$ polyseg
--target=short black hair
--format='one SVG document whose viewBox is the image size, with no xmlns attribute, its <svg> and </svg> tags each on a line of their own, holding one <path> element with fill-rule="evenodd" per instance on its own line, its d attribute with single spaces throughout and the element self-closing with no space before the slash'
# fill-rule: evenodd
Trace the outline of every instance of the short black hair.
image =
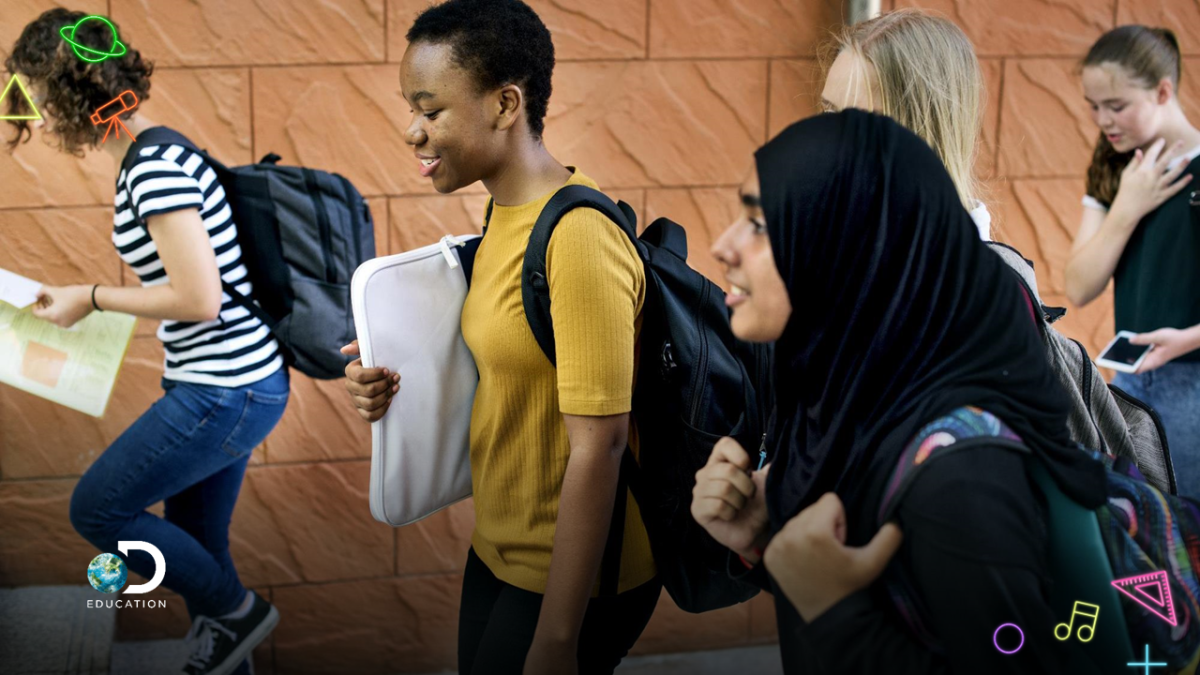
<svg viewBox="0 0 1200 675">
<path fill-rule="evenodd" d="M 550 32 L 537 14 L 521 0 L 448 0 L 427 9 L 418 16 L 406 36 L 409 43 L 424 42 L 450 44 L 456 63 L 471 73 L 481 90 L 495 89 L 512 83 L 520 86 L 524 94 L 527 117 L 532 133 L 541 138 L 552 87 L 551 82 L 555 56 Z"/>
</svg>

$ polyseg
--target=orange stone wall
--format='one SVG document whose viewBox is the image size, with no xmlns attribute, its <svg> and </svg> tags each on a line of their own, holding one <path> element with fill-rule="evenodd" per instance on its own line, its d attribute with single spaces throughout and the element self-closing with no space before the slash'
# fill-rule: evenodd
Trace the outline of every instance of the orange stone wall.
<svg viewBox="0 0 1200 675">
<path fill-rule="evenodd" d="M 545 139 L 559 160 L 580 166 L 612 194 L 633 204 L 645 222 L 666 214 L 689 227 L 693 263 L 711 276 L 719 272 L 706 248 L 736 212 L 736 187 L 751 164 L 751 151 L 790 122 L 813 113 L 821 79 L 814 50 L 841 18 L 841 1 L 830 0 L 529 0 L 553 31 L 559 58 Z M 379 254 L 401 252 L 446 234 L 477 231 L 486 198 L 478 185 L 451 197 L 438 196 L 420 175 L 401 137 L 409 112 L 398 90 L 398 67 L 407 27 L 427 0 L 202 0 L 76 0 L 74 8 L 113 17 L 125 39 L 157 64 L 145 116 L 182 130 L 229 164 L 246 163 L 274 151 L 290 162 L 344 173 L 371 199 Z M 453 668 L 460 575 L 474 518 L 469 502 L 397 531 L 372 520 L 368 511 L 369 429 L 352 412 L 340 381 L 316 382 L 294 374 L 292 401 L 281 425 L 254 454 L 232 525 L 233 554 L 245 581 L 277 603 L 284 620 L 257 653 L 260 672 L 363 674 L 432 671 Z M 1200 50 L 1200 9 L 1193 0 L 886 0 L 885 8 L 916 5 L 936 9 L 958 22 L 974 39 L 986 71 L 989 98 L 979 171 L 989 182 L 997 234 L 1035 260 L 1043 293 L 1051 304 L 1066 305 L 1061 271 L 1079 216 L 1083 178 L 1095 133 L 1073 69 L 1093 39 L 1118 23 L 1141 22 L 1174 27 L 1188 56 L 1182 96 L 1194 115 Z M 84 583 L 84 567 L 96 552 L 71 530 L 67 516 L 70 491 L 89 464 L 159 395 L 162 351 L 153 334 L 154 322 L 142 321 L 105 418 L 96 420 L 0 385 L 0 586 Z M 52 283 L 137 283 L 111 249 L 113 163 L 100 152 L 81 160 L 56 153 L 38 139 L 0 160 L 0 267 Z M 704 616 L 685 616 L 665 597 L 634 653 L 724 648 L 774 641 L 773 614 L 768 598 Z M 171 609 L 121 612 L 120 639 L 179 637 L 188 629 L 182 600 L 159 589 Z M 1108 295 L 1059 324 L 1095 351 L 1113 331 Z M 7 0 L 0 21 L 0 54 L 6 54 L 25 23 L 55 3 L 46 0 Z"/>
</svg>

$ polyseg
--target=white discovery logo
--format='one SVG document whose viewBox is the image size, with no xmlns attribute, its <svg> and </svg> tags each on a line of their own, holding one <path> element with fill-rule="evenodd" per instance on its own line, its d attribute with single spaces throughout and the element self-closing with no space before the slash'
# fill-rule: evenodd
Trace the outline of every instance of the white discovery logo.
<svg viewBox="0 0 1200 675">
<path fill-rule="evenodd" d="M 117 547 L 119 552 L 127 556 L 130 550 L 141 550 L 147 552 L 153 559 L 155 563 L 155 571 L 153 577 L 146 584 L 132 585 L 128 586 L 122 593 L 127 594 L 142 594 L 150 592 L 160 585 L 165 575 L 165 560 L 160 550 L 151 544 L 140 541 L 119 541 Z"/>
</svg>

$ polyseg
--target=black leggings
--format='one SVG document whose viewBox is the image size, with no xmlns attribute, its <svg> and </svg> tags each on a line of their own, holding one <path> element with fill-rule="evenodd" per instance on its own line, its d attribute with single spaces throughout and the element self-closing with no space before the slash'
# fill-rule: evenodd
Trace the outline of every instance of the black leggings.
<svg viewBox="0 0 1200 675">
<path fill-rule="evenodd" d="M 527 653 L 532 643 L 544 595 L 517 588 L 497 579 L 472 550 L 469 551 L 464 574 L 458 632 L 458 662 L 460 675 L 521 675 Z M 579 638 L 578 658 L 580 675 L 610 675 L 640 636 L 654 611 L 662 585 L 656 579 L 616 596 L 590 599 Z"/>
</svg>

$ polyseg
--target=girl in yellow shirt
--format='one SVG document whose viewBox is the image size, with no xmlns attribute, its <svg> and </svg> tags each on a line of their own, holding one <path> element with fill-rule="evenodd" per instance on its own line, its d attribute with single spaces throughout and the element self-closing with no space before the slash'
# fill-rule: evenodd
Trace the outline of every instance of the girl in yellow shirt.
<svg viewBox="0 0 1200 675">
<path fill-rule="evenodd" d="M 550 33 L 534 12 L 520 0 L 451 0 L 422 12 L 410 30 L 401 69 L 401 88 L 414 114 L 405 134 L 424 176 L 444 195 L 481 180 L 492 197 L 487 233 L 479 247 L 462 318 L 463 334 L 481 372 L 469 432 L 476 525 L 464 574 L 459 630 L 459 673 L 611 673 L 645 628 L 661 592 L 646 533 L 634 499 L 624 490 L 623 537 L 615 595 L 600 595 L 597 580 L 615 507 L 621 458 L 627 446 L 638 452 L 630 415 L 645 286 L 644 269 L 631 242 L 615 223 L 595 211 L 580 208 L 563 217 L 550 241 L 547 257 L 557 368 L 541 351 L 524 316 L 520 276 L 526 244 L 540 211 L 558 189 L 571 183 L 597 187 L 591 179 L 554 159 L 541 142 L 555 56 Z M 400 385 L 400 375 L 382 368 L 364 369 L 358 359 L 347 367 L 347 385 L 364 420 L 379 419 Z"/>
</svg>

